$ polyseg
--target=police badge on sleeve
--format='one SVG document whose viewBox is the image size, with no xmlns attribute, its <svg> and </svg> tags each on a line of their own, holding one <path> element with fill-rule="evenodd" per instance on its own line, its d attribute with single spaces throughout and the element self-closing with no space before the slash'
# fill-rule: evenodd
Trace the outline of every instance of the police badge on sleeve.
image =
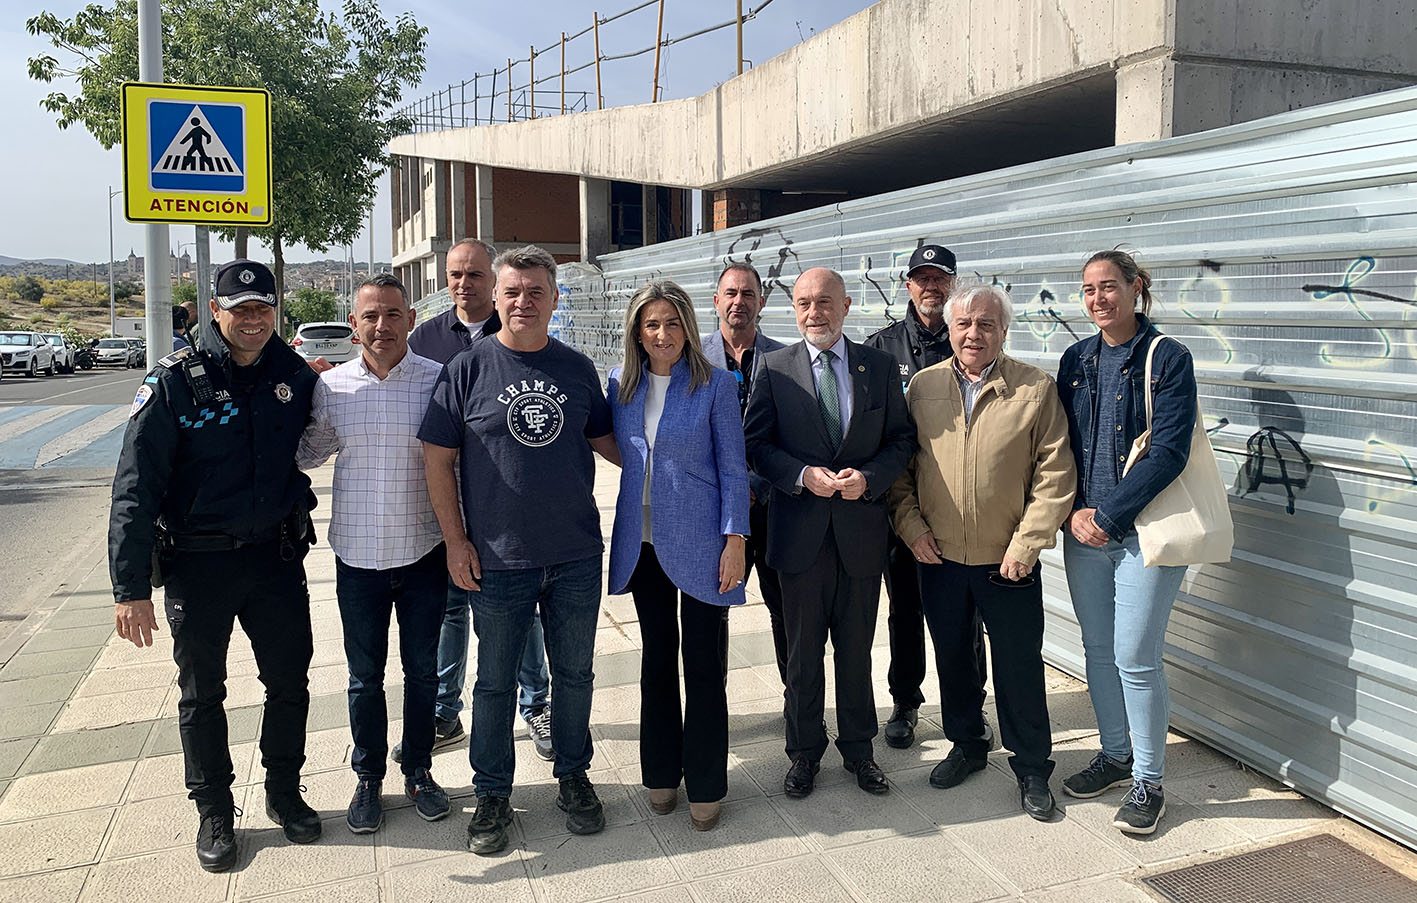
<svg viewBox="0 0 1417 903">
<path fill-rule="evenodd" d="M 151 386 L 145 384 L 139 387 L 130 408 L 130 418 L 136 416 L 138 413 L 153 396 L 154 392 Z"/>
</svg>

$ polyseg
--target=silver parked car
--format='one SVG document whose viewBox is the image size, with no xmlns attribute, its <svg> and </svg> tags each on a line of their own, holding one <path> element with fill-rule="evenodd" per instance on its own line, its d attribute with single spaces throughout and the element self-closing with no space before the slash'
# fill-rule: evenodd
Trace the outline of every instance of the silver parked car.
<svg viewBox="0 0 1417 903">
<path fill-rule="evenodd" d="M 6 370 L 19 372 L 32 377 L 42 373 L 51 377 L 56 371 L 56 365 L 54 347 L 38 332 L 18 331 L 0 331 L 0 364 Z"/>
<path fill-rule="evenodd" d="M 76 348 L 66 340 L 63 335 L 56 333 L 42 334 L 54 349 L 56 367 L 60 373 L 74 373 L 76 368 L 75 362 Z"/>
<path fill-rule="evenodd" d="M 351 360 L 359 354 L 358 340 L 351 325 L 344 322 L 314 322 L 300 325 L 290 345 L 307 361 L 322 357 L 328 361 L 337 364 Z"/>
<path fill-rule="evenodd" d="M 99 366 L 107 366 L 130 367 L 133 353 L 128 341 L 122 338 L 111 337 L 99 340 L 94 349 L 95 363 Z"/>
</svg>

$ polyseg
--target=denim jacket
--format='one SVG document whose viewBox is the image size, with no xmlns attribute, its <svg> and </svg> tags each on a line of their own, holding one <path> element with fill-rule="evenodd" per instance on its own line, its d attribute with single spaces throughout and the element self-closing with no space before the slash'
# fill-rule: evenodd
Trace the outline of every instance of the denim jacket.
<svg viewBox="0 0 1417 903">
<path fill-rule="evenodd" d="M 1137 462 L 1100 504 L 1083 498 L 1094 456 L 1095 412 L 1101 337 L 1100 333 L 1078 341 L 1063 353 L 1056 383 L 1068 418 L 1071 446 L 1076 459 L 1079 485 L 1073 508 L 1096 507 L 1095 521 L 1111 538 L 1121 541 L 1133 528 L 1135 518 L 1147 504 L 1180 474 L 1187 462 L 1197 410 L 1197 389 L 1191 353 L 1175 340 L 1161 343 L 1154 354 L 1152 379 L 1153 429 L 1149 453 Z M 1143 314 L 1137 314 L 1142 337 L 1121 370 L 1123 376 L 1118 397 L 1104 400 L 1117 406 L 1116 422 L 1123 426 L 1127 448 L 1146 428 L 1145 391 L 1145 366 L 1148 347 L 1162 335 Z"/>
</svg>

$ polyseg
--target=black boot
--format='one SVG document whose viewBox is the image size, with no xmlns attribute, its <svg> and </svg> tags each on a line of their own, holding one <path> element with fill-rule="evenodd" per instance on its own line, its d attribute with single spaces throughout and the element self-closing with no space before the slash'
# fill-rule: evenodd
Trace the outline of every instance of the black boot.
<svg viewBox="0 0 1417 903">
<path fill-rule="evenodd" d="M 304 844 L 313 842 L 321 837 L 322 825 L 318 814 L 302 800 L 299 788 L 277 791 L 268 788 L 266 792 L 266 814 L 275 823 L 283 827 L 285 836 L 292 842 Z"/>
<path fill-rule="evenodd" d="M 234 834 L 234 807 L 226 806 L 199 812 L 200 824 L 196 842 L 197 857 L 201 868 L 209 872 L 223 872 L 233 867 L 237 858 L 237 849 Z"/>
</svg>

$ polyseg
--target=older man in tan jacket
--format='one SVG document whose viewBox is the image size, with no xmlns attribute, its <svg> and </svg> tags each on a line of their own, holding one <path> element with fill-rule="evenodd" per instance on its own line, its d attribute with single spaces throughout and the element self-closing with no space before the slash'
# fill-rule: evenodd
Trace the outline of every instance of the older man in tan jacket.
<svg viewBox="0 0 1417 903">
<path fill-rule="evenodd" d="M 1042 659 L 1043 615 L 1038 555 L 1053 544 L 1075 494 L 1076 474 L 1065 415 L 1052 379 L 1043 371 L 1002 354 L 1013 310 L 1007 292 L 998 286 L 974 285 L 955 290 L 944 309 L 955 357 L 918 372 L 907 387 L 907 402 L 918 429 L 919 450 L 889 495 L 895 529 L 917 558 L 923 608 L 933 641 L 941 688 L 943 726 L 953 748 L 931 773 L 930 784 L 949 789 L 985 767 L 989 744 L 982 719 L 983 683 L 972 649 L 976 611 L 988 629 L 1002 743 L 1014 753 L 1009 761 L 1018 779 L 1022 809 L 1035 818 L 1046 821 L 1055 811 L 1048 780 L 1053 768 Z"/>
</svg>

